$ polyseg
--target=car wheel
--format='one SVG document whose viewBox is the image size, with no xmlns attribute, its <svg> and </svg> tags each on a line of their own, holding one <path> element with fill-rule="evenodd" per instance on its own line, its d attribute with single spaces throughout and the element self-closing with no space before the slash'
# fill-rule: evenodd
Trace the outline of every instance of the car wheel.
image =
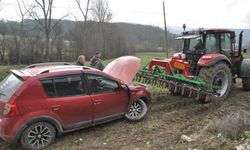
<svg viewBox="0 0 250 150">
<path fill-rule="evenodd" d="M 39 150 L 47 148 L 54 140 L 56 136 L 56 131 L 53 125 L 50 124 L 45 122 L 37 122 L 39 123 L 35 123 L 30 126 L 26 128 L 22 135 L 21 140 L 21 144 L 24 149 L 35 150 Z"/>
<path fill-rule="evenodd" d="M 125 118 L 130 121 L 138 121 L 142 120 L 145 116 L 147 111 L 147 106 L 145 102 L 141 99 L 139 99 L 133 103 L 130 107 L 129 111 L 125 114 Z"/>
</svg>

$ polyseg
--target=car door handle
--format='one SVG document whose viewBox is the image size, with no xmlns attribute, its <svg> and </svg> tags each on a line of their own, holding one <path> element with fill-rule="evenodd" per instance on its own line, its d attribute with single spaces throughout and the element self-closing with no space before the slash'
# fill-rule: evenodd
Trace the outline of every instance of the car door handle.
<svg viewBox="0 0 250 150">
<path fill-rule="evenodd" d="M 53 105 L 55 106 L 51 106 L 51 109 L 55 111 L 59 110 L 61 107 L 61 105 Z"/>
<path fill-rule="evenodd" d="M 99 99 L 94 101 L 94 105 L 97 105 L 102 103 L 102 101 L 103 100 Z"/>
</svg>

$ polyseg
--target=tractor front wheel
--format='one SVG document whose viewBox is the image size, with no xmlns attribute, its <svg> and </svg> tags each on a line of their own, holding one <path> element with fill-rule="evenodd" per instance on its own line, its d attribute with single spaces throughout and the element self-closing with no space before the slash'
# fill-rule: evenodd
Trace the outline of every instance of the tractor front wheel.
<svg viewBox="0 0 250 150">
<path fill-rule="evenodd" d="M 215 100 L 217 100 L 221 101 L 226 99 L 229 94 L 231 90 L 232 84 L 232 78 L 230 68 L 226 64 L 221 62 L 211 67 L 202 67 L 199 73 L 199 78 L 209 84 L 214 85 L 220 87 L 220 89 L 209 89 L 214 91 L 215 92 L 219 94 L 215 96 Z"/>
</svg>

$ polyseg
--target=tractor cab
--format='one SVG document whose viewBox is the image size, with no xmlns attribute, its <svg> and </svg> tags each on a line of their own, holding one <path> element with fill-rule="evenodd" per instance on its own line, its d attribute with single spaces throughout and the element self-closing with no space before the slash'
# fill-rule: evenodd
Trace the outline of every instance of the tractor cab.
<svg viewBox="0 0 250 150">
<path fill-rule="evenodd" d="M 197 31 L 189 31 L 183 32 L 181 37 L 175 38 L 178 40 L 184 40 L 183 45 L 183 52 L 189 53 L 190 52 L 196 52 L 200 53 L 204 52 L 208 54 L 213 53 L 232 53 L 235 47 L 235 35 L 234 31 L 232 31 L 224 29 L 215 29 L 205 30 L 201 29 Z"/>
<path fill-rule="evenodd" d="M 183 40 L 182 52 L 183 56 L 182 59 L 183 59 L 189 62 L 190 66 L 190 71 L 194 75 L 195 75 L 199 72 L 196 71 L 199 71 L 199 67 L 203 67 L 204 66 L 199 66 L 199 62 L 202 57 L 202 56 L 207 55 L 207 57 L 218 56 L 224 57 L 224 58 L 230 66 L 240 68 L 236 66 L 238 66 L 242 56 L 241 55 L 241 42 L 239 45 L 239 50 L 235 50 L 235 32 L 230 30 L 224 29 L 212 29 L 206 30 L 200 29 L 196 31 L 187 31 L 182 33 L 182 36 L 181 36 L 175 39 L 179 40 Z M 212 58 L 211 61 L 207 61 L 207 63 L 214 61 Z M 236 72 L 238 71 L 234 69 Z"/>
</svg>

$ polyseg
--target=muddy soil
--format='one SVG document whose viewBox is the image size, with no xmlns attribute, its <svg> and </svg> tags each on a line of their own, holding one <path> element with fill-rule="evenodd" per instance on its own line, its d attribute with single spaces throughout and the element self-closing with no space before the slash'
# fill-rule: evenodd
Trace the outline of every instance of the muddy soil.
<svg viewBox="0 0 250 150">
<path fill-rule="evenodd" d="M 153 99 L 151 104 L 150 104 L 148 113 L 145 119 L 140 122 L 132 123 L 122 119 L 94 127 L 62 135 L 56 139 L 55 143 L 48 148 L 50 150 L 80 150 L 102 149 L 107 150 L 111 149 L 134 150 L 180 150 L 197 149 L 224 150 L 236 149 L 236 146 L 244 143 L 245 140 L 233 141 L 223 138 L 218 138 L 218 132 L 214 129 L 214 125 L 217 120 L 222 118 L 226 115 L 235 111 L 238 109 L 250 110 L 250 92 L 243 91 L 239 82 L 233 88 L 231 93 L 228 99 L 222 103 L 216 103 L 202 104 L 193 99 L 174 96 L 164 96 Z M 21 149 L 17 147 L 19 146 L 11 145 L 1 140 L 0 140 L 0 149 L 6 150 Z M 186 135 L 195 140 L 190 142 L 181 139 L 181 135 Z"/>
</svg>

